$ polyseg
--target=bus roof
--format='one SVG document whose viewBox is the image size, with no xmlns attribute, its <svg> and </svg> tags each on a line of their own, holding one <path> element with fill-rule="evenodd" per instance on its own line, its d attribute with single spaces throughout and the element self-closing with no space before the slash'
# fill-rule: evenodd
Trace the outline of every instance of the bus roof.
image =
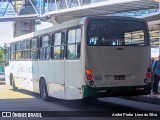
<svg viewBox="0 0 160 120">
<path fill-rule="evenodd" d="M 40 35 L 44 35 L 47 34 L 61 30 L 65 28 L 73 27 L 74 26 L 83 25 L 85 23 L 86 19 L 114 19 L 125 20 L 140 21 L 144 22 L 145 21 L 144 19 L 136 18 L 129 17 L 117 16 L 89 16 L 91 17 L 86 17 L 80 18 L 65 22 L 61 24 L 56 24 L 51 27 L 47 28 L 37 31 L 23 35 L 16 37 L 10 40 L 10 42 L 5 43 L 7 44 L 22 40 L 30 39 L 34 37 L 36 37 Z"/>
</svg>

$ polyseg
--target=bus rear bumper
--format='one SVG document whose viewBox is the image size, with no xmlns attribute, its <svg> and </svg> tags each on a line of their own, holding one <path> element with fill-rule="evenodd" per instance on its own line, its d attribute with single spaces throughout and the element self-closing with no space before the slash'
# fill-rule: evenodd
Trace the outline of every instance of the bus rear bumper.
<svg viewBox="0 0 160 120">
<path fill-rule="evenodd" d="M 117 87 L 107 87 L 93 88 L 86 85 L 83 85 L 83 98 L 92 97 L 97 97 L 95 98 L 102 97 L 108 97 L 123 96 L 130 96 L 143 95 L 147 95 L 151 93 L 151 83 L 146 84 L 148 85 L 135 86 L 131 86 Z"/>
</svg>

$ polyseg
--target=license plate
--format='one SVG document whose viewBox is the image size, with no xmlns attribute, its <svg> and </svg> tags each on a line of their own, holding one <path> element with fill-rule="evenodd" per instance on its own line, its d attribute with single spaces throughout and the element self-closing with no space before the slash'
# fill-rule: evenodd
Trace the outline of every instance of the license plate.
<svg viewBox="0 0 160 120">
<path fill-rule="evenodd" d="M 123 75 L 117 75 L 113 77 L 115 78 L 113 79 L 118 80 L 125 80 L 125 76 Z"/>
</svg>

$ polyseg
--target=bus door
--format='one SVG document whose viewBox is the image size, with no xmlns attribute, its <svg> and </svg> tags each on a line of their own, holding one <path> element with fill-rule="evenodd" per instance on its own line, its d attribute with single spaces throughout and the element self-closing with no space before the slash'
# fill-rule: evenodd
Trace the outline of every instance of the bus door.
<svg viewBox="0 0 160 120">
<path fill-rule="evenodd" d="M 50 80 L 49 82 L 51 83 L 49 88 L 49 92 L 51 96 L 58 98 L 65 99 L 65 90 L 64 86 L 65 86 L 64 67 L 65 67 L 64 62 L 64 50 L 65 46 L 64 42 L 65 38 L 65 33 L 63 32 L 57 32 L 53 34 L 52 35 L 51 56 L 51 61 L 49 61 L 48 69 L 49 71 L 49 80 Z"/>
<path fill-rule="evenodd" d="M 81 28 L 74 28 L 69 30 L 68 29 L 67 35 L 66 48 L 65 68 L 65 89 L 66 99 L 70 99 L 81 98 L 80 90 L 81 86 L 82 74 L 82 60 L 80 58 L 80 50 L 81 32 Z"/>
</svg>

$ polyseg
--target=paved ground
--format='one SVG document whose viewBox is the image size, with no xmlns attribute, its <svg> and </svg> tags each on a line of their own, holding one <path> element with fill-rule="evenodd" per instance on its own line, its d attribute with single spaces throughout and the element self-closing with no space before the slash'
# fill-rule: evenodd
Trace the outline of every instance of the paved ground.
<svg viewBox="0 0 160 120">
<path fill-rule="evenodd" d="M 14 99 L 29 98 L 35 98 L 33 96 L 28 94 L 22 93 L 18 91 L 13 91 L 12 87 L 7 85 L 3 85 L 5 84 L 2 82 L 0 84 L 0 99 Z"/>
<path fill-rule="evenodd" d="M 143 102 L 126 100 L 127 99 L 109 97 L 105 98 L 101 98 L 96 101 L 87 103 L 83 102 L 85 101 L 77 100 L 68 101 L 55 99 L 49 102 L 46 102 L 40 99 L 38 94 L 24 90 L 18 89 L 20 90 L 14 91 L 13 92 L 12 87 L 4 84 L 0 84 L 0 111 L 29 111 L 33 112 L 38 111 L 61 111 L 65 113 L 71 111 L 69 114 L 71 115 L 75 114 L 75 111 L 84 111 L 82 112 L 89 111 L 106 111 L 106 113 L 108 113 L 118 111 L 124 111 L 128 112 L 135 111 L 143 111 L 141 112 L 148 111 L 154 111 L 152 112 L 160 111 L 160 105 L 144 103 Z M 54 119 L 50 118 L 45 118 L 50 120 L 60 119 L 64 120 L 68 119 L 77 120 L 97 120 L 101 119 L 106 120 L 106 118 L 100 117 L 77 117 L 71 118 L 67 117 L 54 117 Z M 111 118 L 112 117 L 108 118 L 107 119 L 112 119 L 114 120 L 118 118 L 119 120 L 122 119 L 130 120 L 135 119 L 131 117 L 129 118 L 121 118 L 117 117 Z M 34 119 L 40 120 L 38 119 L 44 120 L 44 119 L 44 118 L 34 118 Z M 0 120 L 5 120 L 5 119 L 9 120 L 6 118 L 0 118 Z M 25 119 L 28 120 L 27 118 L 18 118 L 23 120 Z M 12 120 L 17 120 L 17 118 L 12 118 Z M 150 119 L 145 117 L 146 120 Z M 157 119 L 157 117 L 153 118 L 152 119 Z"/>
<path fill-rule="evenodd" d="M 138 96 L 126 97 L 121 97 L 129 100 L 132 100 L 142 102 L 154 104 L 156 104 L 160 105 L 160 94 L 158 95 L 156 95 L 151 92 L 151 94 L 149 95 L 142 95 Z M 158 89 L 160 93 L 160 84 L 159 86 L 159 89 Z"/>
</svg>

